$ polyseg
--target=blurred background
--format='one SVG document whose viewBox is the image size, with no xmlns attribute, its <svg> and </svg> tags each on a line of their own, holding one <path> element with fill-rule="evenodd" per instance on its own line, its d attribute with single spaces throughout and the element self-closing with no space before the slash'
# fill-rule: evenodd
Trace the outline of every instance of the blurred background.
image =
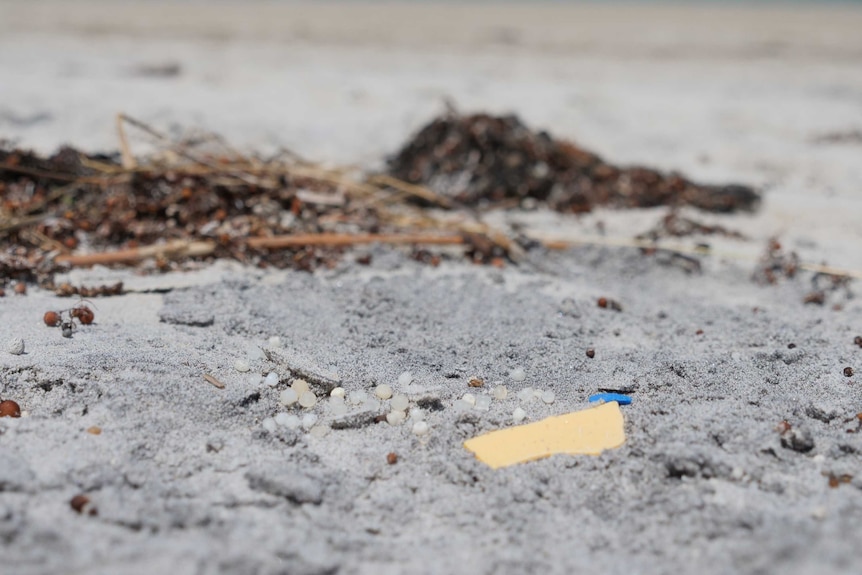
<svg viewBox="0 0 862 575">
<path fill-rule="evenodd" d="M 312 160 L 375 167 L 450 103 L 463 112 L 515 113 L 530 126 L 576 142 L 612 162 L 678 170 L 701 182 L 733 181 L 757 186 L 767 192 L 766 208 L 745 225 L 761 234 L 805 230 L 800 244 L 837 249 L 860 238 L 856 217 L 862 206 L 862 2 L 439 2 L 418 0 L 394 2 L 187 1 L 7 0 L 0 2 L 0 138 L 46 153 L 67 142 L 87 151 L 117 150 L 114 116 L 121 111 L 167 132 L 200 129 L 218 132 L 239 148 L 263 152 L 285 146 Z"/>
</svg>

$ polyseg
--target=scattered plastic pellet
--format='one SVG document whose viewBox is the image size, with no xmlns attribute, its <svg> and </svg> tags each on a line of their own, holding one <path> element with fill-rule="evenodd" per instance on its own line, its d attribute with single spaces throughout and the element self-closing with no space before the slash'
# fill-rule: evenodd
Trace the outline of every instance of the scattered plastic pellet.
<svg viewBox="0 0 862 575">
<path fill-rule="evenodd" d="M 346 414 L 348 411 L 348 407 L 342 399 L 335 397 L 331 397 L 329 401 L 329 408 L 331 415 L 338 416 Z"/>
<path fill-rule="evenodd" d="M 7 345 L 7 349 L 8 353 L 15 355 L 22 355 L 25 350 L 25 344 L 23 339 L 19 337 L 14 337 L 10 339 Z"/>
<path fill-rule="evenodd" d="M 510 371 L 509 377 L 516 382 L 523 382 L 526 378 L 526 373 L 524 369 L 520 367 L 517 367 Z"/>
<path fill-rule="evenodd" d="M 280 412 L 274 417 L 274 421 L 281 426 L 286 426 L 292 415 L 285 412 Z M 292 417 L 296 417 L 295 415 Z"/>
<path fill-rule="evenodd" d="M 406 420 L 406 416 L 405 412 L 401 411 L 391 411 L 386 415 L 386 419 L 389 424 L 393 426 L 400 425 Z"/>
<path fill-rule="evenodd" d="M 529 402 L 535 398 L 535 394 L 533 388 L 527 387 L 518 392 L 517 396 L 519 401 L 524 402 Z"/>
<path fill-rule="evenodd" d="M 627 405 L 631 404 L 632 400 L 630 396 L 616 393 L 597 393 L 589 397 L 589 402 L 593 403 L 596 402 L 601 402 L 605 403 L 610 402 L 616 402 L 620 405 Z"/>
<path fill-rule="evenodd" d="M 266 375 L 264 382 L 270 387 L 275 387 L 279 383 L 279 379 L 278 374 L 274 372 L 271 372 Z"/>
<path fill-rule="evenodd" d="M 392 397 L 393 391 L 391 387 L 387 384 L 381 384 L 376 387 L 374 391 L 376 397 L 382 400 L 386 400 Z"/>
<path fill-rule="evenodd" d="M 308 413 L 302 417 L 301 422 L 302 427 L 306 430 L 310 429 L 317 423 L 318 419 L 317 415 L 312 413 Z"/>
<path fill-rule="evenodd" d="M 347 399 L 349 403 L 355 405 L 359 405 L 365 403 L 368 399 L 368 393 L 362 390 L 358 390 L 360 391 L 351 392 Z"/>
<path fill-rule="evenodd" d="M 493 388 L 492 393 L 494 399 L 502 401 L 508 397 L 508 389 L 502 385 L 498 385 Z"/>
<path fill-rule="evenodd" d="M 406 411 L 409 406 L 409 399 L 406 395 L 402 394 L 396 394 L 391 398 L 390 404 L 391 410 L 402 411 Z"/>
<path fill-rule="evenodd" d="M 271 348 L 277 348 L 281 347 L 281 338 L 278 336 L 273 336 L 269 338 L 268 339 L 268 346 Z"/>
<path fill-rule="evenodd" d="M 410 410 L 410 418 L 415 421 L 424 421 L 426 415 L 424 410 L 418 407 L 415 407 Z"/>
<path fill-rule="evenodd" d="M 299 399 L 299 395 L 291 388 L 282 391 L 279 395 L 279 402 L 284 405 L 287 406 L 293 405 Z"/>
<path fill-rule="evenodd" d="M 304 408 L 310 408 L 314 406 L 317 402 L 317 397 L 313 392 L 309 391 L 305 391 L 299 396 L 298 403 Z"/>
<path fill-rule="evenodd" d="M 553 404 L 555 400 L 555 392 L 548 390 L 541 393 L 541 399 L 544 403 L 549 404 Z"/>
<path fill-rule="evenodd" d="M 240 372 L 247 372 L 251 369 L 248 361 L 240 359 L 235 361 L 234 366 L 235 369 Z"/>
<path fill-rule="evenodd" d="M 309 434 L 313 437 L 320 438 L 325 437 L 329 433 L 330 429 L 327 425 L 318 425 L 310 428 Z"/>
<path fill-rule="evenodd" d="M 274 418 L 265 418 L 261 424 L 264 429 L 269 432 L 274 432 L 277 428 L 277 424 Z"/>
<path fill-rule="evenodd" d="M 399 375 L 397 381 L 399 386 L 407 386 L 411 384 L 413 380 L 413 376 L 411 372 L 405 371 Z"/>
<path fill-rule="evenodd" d="M 476 402 L 476 398 L 473 394 L 469 393 L 465 393 L 462 397 L 461 400 L 469 404 L 470 404 L 471 407 L 475 406 Z"/>
<path fill-rule="evenodd" d="M 486 411 L 490 410 L 491 404 L 491 397 L 487 395 L 480 395 L 476 397 L 474 409 L 481 411 Z"/>
<path fill-rule="evenodd" d="M 292 414 L 288 414 L 288 416 L 285 420 L 284 426 L 289 429 L 295 430 L 301 428 L 301 421 L 298 415 Z"/>
<path fill-rule="evenodd" d="M 346 393 L 344 388 L 342 387 L 336 387 L 330 392 L 330 396 L 334 398 L 345 398 Z"/>
<path fill-rule="evenodd" d="M 412 431 L 415 435 L 420 436 L 426 435 L 429 431 L 429 426 L 427 422 L 423 421 L 418 421 L 412 426 Z"/>
<path fill-rule="evenodd" d="M 453 408 L 457 411 L 463 412 L 471 410 L 473 406 L 472 404 L 462 399 L 458 399 L 453 404 Z"/>
<path fill-rule="evenodd" d="M 300 396 L 306 392 L 310 389 L 308 384 L 305 380 L 301 379 L 295 379 L 292 381 L 291 388 Z"/>
<path fill-rule="evenodd" d="M 518 407 L 513 411 L 512 418 L 514 423 L 519 423 L 523 421 L 526 417 L 526 413 L 524 409 Z"/>
</svg>

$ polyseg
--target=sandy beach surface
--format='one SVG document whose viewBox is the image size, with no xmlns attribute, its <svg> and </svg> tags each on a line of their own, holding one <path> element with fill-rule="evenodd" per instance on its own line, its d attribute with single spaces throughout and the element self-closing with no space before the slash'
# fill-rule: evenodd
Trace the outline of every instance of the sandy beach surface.
<svg viewBox="0 0 862 575">
<path fill-rule="evenodd" d="M 758 258 L 773 235 L 806 264 L 831 266 L 854 278 L 862 274 L 862 11 L 846 6 L 687 7 L 639 6 L 222 3 L 16 2 L 0 2 L 0 138 L 47 153 L 67 142 L 88 151 L 117 149 L 114 115 L 123 112 L 172 133 L 187 129 L 215 130 L 241 149 L 265 151 L 286 147 L 318 161 L 375 168 L 451 101 L 464 112 L 516 113 L 531 126 L 577 142 L 616 163 L 679 171 L 700 182 L 752 184 L 764 194 L 759 211 L 748 215 L 682 214 L 739 232 L 743 237 L 690 236 L 677 241 L 687 250 L 707 241 L 713 249 L 694 273 L 681 259 L 645 256 L 625 243 L 660 222 L 667 209 L 601 210 L 575 218 L 539 209 L 488 213 L 489 224 L 583 244 L 565 251 L 530 250 L 524 261 L 499 268 L 448 261 L 436 268 L 415 262 L 402 250 L 380 246 L 356 248 L 335 269 L 315 272 L 264 271 L 222 261 L 191 272 L 144 276 L 122 269 L 73 270 L 60 279 L 91 286 L 121 280 L 130 293 L 96 300 L 96 322 L 67 339 L 42 324 L 42 313 L 71 303 L 39 288 L 0 299 L 0 398 L 18 401 L 24 416 L 0 418 L 0 548 L 9 573 L 322 573 L 852 573 L 862 561 L 858 521 L 862 508 L 862 361 L 859 279 L 834 284 L 808 270 L 769 286 L 752 281 Z M 530 421 L 589 407 L 587 398 L 601 388 L 630 389 L 634 403 L 623 408 L 627 442 L 599 456 L 559 456 L 493 471 L 461 446 L 479 433 L 511 426 L 518 406 Z M 390 404 L 372 399 L 375 385 L 386 383 L 424 409 L 399 425 L 374 421 Z M 281 406 L 278 398 L 298 373 L 311 374 L 319 401 L 310 409 Z M 464 392 L 486 397 L 499 381 L 510 393 L 485 409 L 459 409 Z M 351 398 L 372 396 L 338 416 L 327 382 L 338 382 Z M 304 427 L 263 424 L 282 412 L 306 417 Z M 555 392 L 553 403 L 516 397 L 527 388 Z M 84 493 L 98 514 L 75 513 L 69 501 Z M 27 353 L 12 356 L 5 348 L 13 337 L 24 338 Z M 819 287 L 826 293 L 823 306 L 802 303 Z M 617 300 L 623 311 L 598 308 L 599 297 Z M 428 423 L 427 435 L 412 433 L 418 416 Z M 225 384 L 220 390 L 201 378 L 206 372 Z M 484 388 L 468 388 L 470 377 L 484 378 Z"/>
</svg>

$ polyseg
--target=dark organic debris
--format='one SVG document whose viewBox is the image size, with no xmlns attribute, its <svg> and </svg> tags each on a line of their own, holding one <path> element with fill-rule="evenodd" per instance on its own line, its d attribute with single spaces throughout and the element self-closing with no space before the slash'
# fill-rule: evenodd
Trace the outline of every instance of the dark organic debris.
<svg viewBox="0 0 862 575">
<path fill-rule="evenodd" d="M 794 252 L 786 252 L 783 248 L 782 244 L 775 238 L 771 238 L 768 242 L 766 250 L 764 254 L 761 258 L 753 274 L 753 278 L 756 282 L 766 284 L 776 284 L 780 279 L 785 278 L 790 279 L 794 278 L 799 268 L 799 260 L 798 255 Z"/>
<path fill-rule="evenodd" d="M 598 156 L 570 142 L 553 139 L 548 133 L 531 131 L 515 116 L 494 116 L 483 114 L 464 116 L 450 113 L 429 123 L 389 161 L 389 171 L 391 175 L 413 184 L 421 184 L 446 197 L 465 205 L 514 206 L 529 198 L 545 202 L 553 209 L 566 212 L 586 212 L 598 206 L 634 208 L 664 205 L 679 206 L 688 205 L 712 212 L 730 212 L 755 209 L 761 197 L 752 188 L 740 185 L 698 185 L 675 173 L 666 174 L 645 167 L 622 167 L 611 165 Z"/>
<path fill-rule="evenodd" d="M 788 426 L 780 432 L 780 442 L 782 447 L 802 453 L 806 453 L 812 450 L 815 446 L 814 441 L 809 431 L 805 429 L 798 429 Z"/>
</svg>

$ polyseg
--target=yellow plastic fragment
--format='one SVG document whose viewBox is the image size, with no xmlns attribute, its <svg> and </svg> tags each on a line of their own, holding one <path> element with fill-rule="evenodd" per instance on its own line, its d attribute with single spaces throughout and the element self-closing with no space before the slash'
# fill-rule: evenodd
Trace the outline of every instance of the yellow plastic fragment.
<svg viewBox="0 0 862 575">
<path fill-rule="evenodd" d="M 491 432 L 466 441 L 463 445 L 477 456 L 479 460 L 495 469 L 559 454 L 580 454 L 599 455 L 603 450 L 620 447 L 625 441 L 624 422 L 618 402 L 612 401 L 596 407 L 549 418 L 536 422 Z"/>
</svg>

